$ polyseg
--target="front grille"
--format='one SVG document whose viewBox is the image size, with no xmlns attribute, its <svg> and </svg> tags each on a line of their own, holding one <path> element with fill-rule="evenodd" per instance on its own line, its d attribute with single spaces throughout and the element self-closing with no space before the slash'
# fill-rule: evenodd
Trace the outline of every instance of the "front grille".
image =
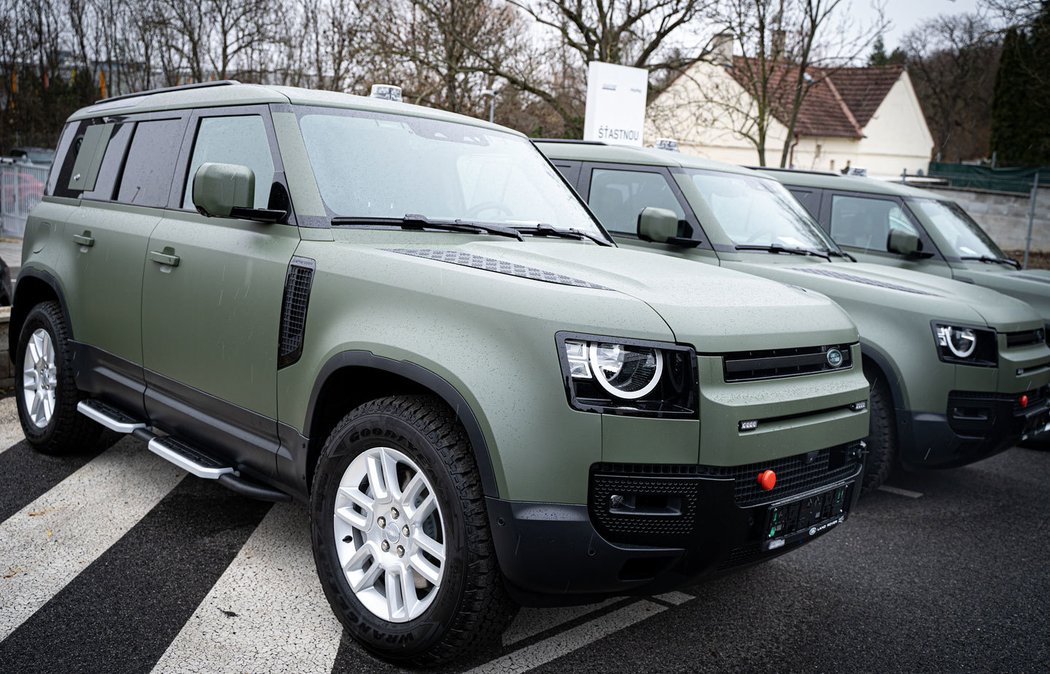
<svg viewBox="0 0 1050 674">
<path fill-rule="evenodd" d="M 1006 334 L 1007 348 L 1014 348 L 1038 344 L 1046 343 L 1046 331 L 1042 328 L 1033 330 Z"/>
<path fill-rule="evenodd" d="M 849 478 L 859 469 L 862 459 L 862 444 L 858 442 L 765 462 L 732 467 L 705 466 L 690 464 L 597 463 L 592 466 L 589 496 L 590 515 L 598 531 L 609 540 L 626 543 L 672 545 L 675 538 L 685 540 L 695 533 L 697 508 L 704 490 L 714 479 L 732 481 L 734 504 L 743 508 L 781 500 Z M 774 470 L 777 476 L 776 487 L 770 491 L 762 490 L 757 481 L 758 473 L 768 469 Z M 614 504 L 614 496 L 621 500 Z"/>
<path fill-rule="evenodd" d="M 730 553 L 718 566 L 718 570 L 724 570 L 735 567 L 758 561 L 764 557 L 764 553 L 761 543 L 750 543 L 732 549 Z"/>
<path fill-rule="evenodd" d="M 766 350 L 743 351 L 727 354 L 723 357 L 724 377 L 726 382 L 738 382 L 797 376 L 832 370 L 848 369 L 852 367 L 852 357 L 850 345 L 846 344 Z M 835 359 L 835 351 L 840 355 L 841 359 Z"/>
<path fill-rule="evenodd" d="M 279 338 L 278 367 L 282 368 L 297 362 L 302 353 L 309 300 L 315 268 L 315 262 L 309 258 L 293 257 L 287 271 L 281 315 Z"/>
</svg>

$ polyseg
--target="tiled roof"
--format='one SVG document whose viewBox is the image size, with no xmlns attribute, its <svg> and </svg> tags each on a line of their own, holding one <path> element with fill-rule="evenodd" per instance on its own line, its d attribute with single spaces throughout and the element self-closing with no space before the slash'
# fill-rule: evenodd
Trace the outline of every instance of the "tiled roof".
<svg viewBox="0 0 1050 674">
<path fill-rule="evenodd" d="M 903 71 L 903 66 L 829 69 L 811 68 L 806 72 L 813 78 L 813 83 L 803 99 L 795 126 L 796 131 L 799 135 L 862 138 L 864 128 Z M 775 66 L 771 75 L 768 91 L 778 93 L 770 103 L 774 117 L 786 125 L 791 107 L 796 72 L 794 64 L 782 63 Z M 748 61 L 739 56 L 734 58 L 734 65 L 728 70 L 740 85 L 749 90 Z"/>
</svg>

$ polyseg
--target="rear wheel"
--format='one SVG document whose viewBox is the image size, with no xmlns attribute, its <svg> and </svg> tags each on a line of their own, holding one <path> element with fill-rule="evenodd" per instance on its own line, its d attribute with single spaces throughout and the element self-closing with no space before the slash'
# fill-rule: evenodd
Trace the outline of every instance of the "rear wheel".
<svg viewBox="0 0 1050 674">
<path fill-rule="evenodd" d="M 500 635 L 514 611 L 504 591 L 493 548 L 478 471 L 467 438 L 451 410 L 439 400 L 426 396 L 398 396 L 371 401 L 354 410 L 335 427 L 321 452 L 311 498 L 313 547 L 319 576 L 329 602 L 351 636 L 369 650 L 385 658 L 419 666 L 431 666 L 476 652 Z"/>
<path fill-rule="evenodd" d="M 97 449 L 104 428 L 77 412 L 76 406 L 83 398 L 74 381 L 72 361 L 73 355 L 69 339 L 69 331 L 59 305 L 53 301 L 39 304 L 31 309 L 23 324 L 19 339 L 15 362 L 16 372 L 16 396 L 20 422 L 27 440 L 35 450 L 48 454 L 66 454 Z"/>
<path fill-rule="evenodd" d="M 885 482 L 893 470 L 896 461 L 897 445 L 895 419 L 891 396 L 884 378 L 876 369 L 864 372 L 869 382 L 869 435 L 867 439 L 867 452 L 863 485 L 864 491 L 874 490 Z"/>
</svg>

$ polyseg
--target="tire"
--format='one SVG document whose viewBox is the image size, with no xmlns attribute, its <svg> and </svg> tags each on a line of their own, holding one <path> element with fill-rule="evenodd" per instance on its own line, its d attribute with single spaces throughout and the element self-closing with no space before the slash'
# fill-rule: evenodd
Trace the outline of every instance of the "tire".
<svg viewBox="0 0 1050 674">
<path fill-rule="evenodd" d="M 865 373 L 869 382 L 869 434 L 867 438 L 867 454 L 865 460 L 865 469 L 863 481 L 863 492 L 871 491 L 882 485 L 888 478 L 896 464 L 897 444 L 895 418 L 890 391 L 880 372 L 872 370 Z"/>
<path fill-rule="evenodd" d="M 77 404 L 84 398 L 75 385 L 72 362 L 73 353 L 69 341 L 69 331 L 59 305 L 54 301 L 38 304 L 31 309 L 24 322 L 19 337 L 15 363 L 15 375 L 16 397 L 20 422 L 27 441 L 35 450 L 45 454 L 57 455 L 91 451 L 98 448 L 103 427 L 77 412 Z M 27 355 L 31 358 L 28 372 L 26 368 Z M 42 360 L 33 354 L 44 355 Z"/>
<path fill-rule="evenodd" d="M 366 649 L 390 661 L 427 668 L 478 653 L 501 634 L 516 611 L 504 589 L 495 554 L 478 470 L 467 437 L 450 408 L 432 396 L 398 396 L 373 400 L 352 411 L 334 428 L 321 452 L 311 492 L 312 542 L 319 578 L 331 606 L 349 634 Z M 439 548 L 445 559 L 429 554 Z M 424 507 L 434 496 L 434 508 Z M 396 481 L 397 490 L 386 487 Z M 336 516 L 337 503 L 343 517 Z"/>
</svg>

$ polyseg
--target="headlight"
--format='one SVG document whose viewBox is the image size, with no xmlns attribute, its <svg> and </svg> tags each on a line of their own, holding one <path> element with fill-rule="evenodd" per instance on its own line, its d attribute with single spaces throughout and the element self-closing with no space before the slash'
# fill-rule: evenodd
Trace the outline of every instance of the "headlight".
<svg viewBox="0 0 1050 674">
<path fill-rule="evenodd" d="M 995 331 L 986 329 L 933 323 L 933 330 L 940 360 L 947 362 L 981 366 L 996 366 L 998 362 L 998 351 Z"/>
<path fill-rule="evenodd" d="M 691 348 L 672 344 L 559 332 L 557 339 L 561 363 L 570 405 L 576 409 L 596 412 L 650 416 L 673 416 L 696 417 L 698 391 L 695 353 Z"/>
</svg>

